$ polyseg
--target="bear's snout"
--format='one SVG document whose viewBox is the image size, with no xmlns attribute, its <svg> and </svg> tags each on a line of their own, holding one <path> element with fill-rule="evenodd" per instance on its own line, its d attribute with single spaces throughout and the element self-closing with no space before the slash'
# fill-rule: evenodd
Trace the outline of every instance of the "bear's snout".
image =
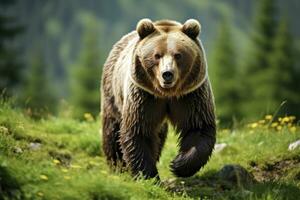
<svg viewBox="0 0 300 200">
<path fill-rule="evenodd" d="M 169 70 L 165 70 L 161 72 L 160 71 L 160 75 L 161 77 L 159 82 L 161 87 L 166 89 L 171 88 L 174 86 L 175 86 L 176 82 L 176 75 L 174 70 L 172 69 L 167 69 Z"/>
<path fill-rule="evenodd" d="M 159 72 L 157 75 L 161 87 L 164 88 L 172 88 L 176 84 L 178 76 L 177 67 L 176 63 L 172 57 L 171 55 L 166 55 L 164 56 L 163 56 L 160 62 L 159 68 Z"/>
<path fill-rule="evenodd" d="M 172 83 L 174 77 L 174 73 L 173 70 L 167 70 L 163 72 L 162 75 L 163 80 L 164 78 L 164 83 L 168 84 Z"/>
</svg>

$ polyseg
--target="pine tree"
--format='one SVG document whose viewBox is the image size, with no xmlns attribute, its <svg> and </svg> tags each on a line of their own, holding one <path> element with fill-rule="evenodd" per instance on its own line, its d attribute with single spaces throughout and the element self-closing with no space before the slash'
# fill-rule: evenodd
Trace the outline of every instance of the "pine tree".
<svg viewBox="0 0 300 200">
<path fill-rule="evenodd" d="M 216 105 L 217 111 L 217 115 L 222 125 L 229 126 L 232 122 L 235 117 L 239 116 L 239 109 L 238 105 L 240 97 L 238 89 L 238 82 L 237 78 L 238 73 L 237 68 L 236 54 L 230 25 L 225 19 L 224 21 L 220 23 L 219 28 L 218 34 L 212 58 L 212 63 L 211 67 L 212 69 L 212 83 L 214 91 Z"/>
<path fill-rule="evenodd" d="M 0 74 L 0 95 L 2 92 L 4 96 L 12 96 L 14 91 L 20 82 L 21 80 L 21 65 L 18 59 L 17 53 L 12 43 L 17 36 L 22 32 L 22 27 L 14 24 L 16 24 L 16 20 L 14 17 L 8 16 L 2 13 L 0 15 Z M 6 8 L 13 2 L 5 1 L 0 1 L 0 6 L 5 6 Z"/>
<path fill-rule="evenodd" d="M 24 89 L 23 99 L 25 103 L 25 107 L 28 108 L 29 114 L 34 118 L 40 118 L 44 117 L 49 114 L 54 113 L 56 108 L 56 96 L 54 95 L 54 91 L 51 87 L 49 83 L 49 76 L 48 78 L 44 57 L 40 48 L 37 48 L 32 55 L 30 64 L 28 77 L 26 81 L 26 85 Z"/>
<path fill-rule="evenodd" d="M 295 65 L 295 51 L 293 38 L 289 30 L 288 24 L 285 18 L 280 21 L 280 23 L 274 41 L 273 51 L 270 58 L 270 69 L 269 74 L 272 79 L 270 83 L 271 87 L 271 92 L 272 96 L 271 101 L 273 110 L 279 105 L 286 100 L 286 104 L 280 110 L 282 114 L 299 114 L 300 101 L 299 90 L 300 81 L 299 79 L 300 75 L 297 71 Z"/>
<path fill-rule="evenodd" d="M 91 23 L 87 25 L 83 38 L 83 43 L 82 49 L 80 53 L 78 62 L 75 68 L 74 75 L 74 79 L 72 85 L 72 91 L 74 111 L 74 116 L 77 118 L 82 119 L 85 113 L 90 113 L 94 117 L 98 116 L 100 107 L 100 72 L 101 54 L 98 41 L 99 36 L 98 31 L 95 24 Z"/>
<path fill-rule="evenodd" d="M 243 81 L 242 85 L 244 86 L 243 93 L 244 91 L 244 97 L 243 104 L 242 108 L 244 116 L 252 118 L 252 117 L 257 118 L 261 115 L 267 112 L 273 112 L 274 110 L 270 107 L 271 102 L 270 101 L 272 97 L 272 92 L 270 82 L 271 77 L 268 73 L 270 68 L 270 64 L 269 59 L 273 50 L 273 45 L 272 45 L 275 35 L 277 24 L 275 19 L 276 11 L 275 4 L 275 0 L 260 0 L 258 7 L 258 11 L 256 15 L 254 27 L 255 29 L 251 39 L 252 45 L 248 57 L 248 63 L 246 64 L 243 76 Z"/>
</svg>

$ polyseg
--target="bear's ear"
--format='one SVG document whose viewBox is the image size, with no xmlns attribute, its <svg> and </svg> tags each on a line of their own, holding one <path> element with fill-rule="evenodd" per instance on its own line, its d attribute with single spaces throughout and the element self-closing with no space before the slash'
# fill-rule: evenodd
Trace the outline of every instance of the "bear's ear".
<svg viewBox="0 0 300 200">
<path fill-rule="evenodd" d="M 182 32 L 184 33 L 192 39 L 195 39 L 199 34 L 201 30 L 201 26 L 199 22 L 197 20 L 193 19 L 191 19 L 187 20 L 183 25 L 182 28 Z"/>
<path fill-rule="evenodd" d="M 155 28 L 152 21 L 150 19 L 144 18 L 146 19 L 141 19 L 138 23 L 136 28 L 136 32 L 137 31 L 140 38 L 142 39 L 149 35 L 155 31 Z"/>
</svg>

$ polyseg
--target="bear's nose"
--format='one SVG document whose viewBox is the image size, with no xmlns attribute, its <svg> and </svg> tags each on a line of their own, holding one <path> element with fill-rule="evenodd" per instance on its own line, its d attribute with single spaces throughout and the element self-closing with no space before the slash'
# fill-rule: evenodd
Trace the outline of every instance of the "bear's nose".
<svg viewBox="0 0 300 200">
<path fill-rule="evenodd" d="M 164 81 L 169 82 L 171 82 L 172 81 L 174 76 L 173 72 L 168 70 L 169 71 L 166 71 L 162 73 L 162 78 L 163 76 Z"/>
</svg>

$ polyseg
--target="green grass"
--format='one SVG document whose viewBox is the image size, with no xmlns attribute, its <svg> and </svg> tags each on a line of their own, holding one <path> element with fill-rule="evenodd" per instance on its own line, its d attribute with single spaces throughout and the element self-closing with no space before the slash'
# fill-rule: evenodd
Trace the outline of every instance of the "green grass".
<svg viewBox="0 0 300 200">
<path fill-rule="evenodd" d="M 279 132 L 259 128 L 253 129 L 243 128 L 234 132 L 218 131 L 218 143 L 224 142 L 229 145 L 228 149 L 219 153 L 214 153 L 210 161 L 196 176 L 185 179 L 176 179 L 169 171 L 169 163 L 177 153 L 176 136 L 173 130 L 170 131 L 161 159 L 158 165 L 160 176 L 163 182 L 169 181 L 173 183 L 173 189 L 165 186 L 167 184 L 156 184 L 151 180 L 133 180 L 128 173 L 122 173 L 114 172 L 109 169 L 101 152 L 101 138 L 99 132 L 99 120 L 81 122 L 65 117 L 56 118 L 52 117 L 46 120 L 34 121 L 24 115 L 21 110 L 11 108 L 8 104 L 0 104 L 0 199 L 295 199 L 300 196 L 300 172 L 298 168 L 290 168 L 282 169 L 282 174 L 276 179 L 258 183 L 245 187 L 234 187 L 224 189 L 221 182 L 214 178 L 217 171 L 221 169 L 225 164 L 240 164 L 250 172 L 254 172 L 253 163 L 260 169 L 284 159 L 299 159 L 300 150 L 288 151 L 288 144 L 300 138 L 299 127 L 295 134 L 285 129 Z M 37 149 L 31 149 L 29 145 L 40 144 Z"/>
</svg>

